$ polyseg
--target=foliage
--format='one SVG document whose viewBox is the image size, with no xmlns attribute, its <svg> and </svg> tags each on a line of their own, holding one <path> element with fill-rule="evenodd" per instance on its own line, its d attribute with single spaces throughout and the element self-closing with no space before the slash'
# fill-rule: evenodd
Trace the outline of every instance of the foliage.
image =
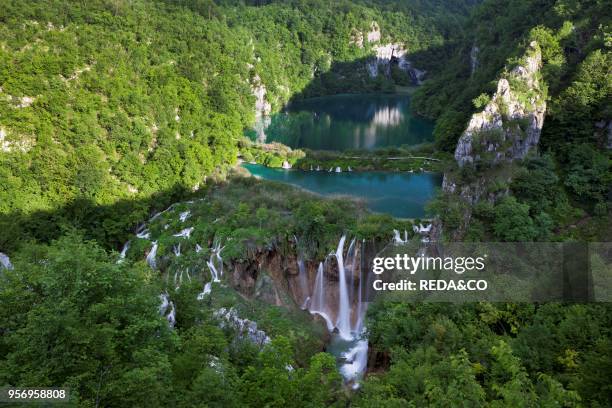
<svg viewBox="0 0 612 408">
<path fill-rule="evenodd" d="M 369 376 L 356 400 L 356 406 L 404 406 L 406 401 L 414 401 L 416 406 L 556 406 L 606 405 L 610 395 L 609 390 L 601 382 L 601 370 L 607 366 L 609 358 L 603 350 L 610 343 L 609 304 L 569 305 L 551 303 L 542 306 L 485 303 L 457 305 L 429 303 L 412 304 L 389 302 L 380 296 L 368 309 L 368 323 L 369 337 L 374 354 L 390 356 L 391 361 L 389 371 Z M 603 387 L 601 393 L 585 390 L 596 383 Z M 598 366 L 588 374 L 585 370 L 593 363 L 596 358 Z M 589 357 L 580 357 L 584 353 Z"/>
</svg>

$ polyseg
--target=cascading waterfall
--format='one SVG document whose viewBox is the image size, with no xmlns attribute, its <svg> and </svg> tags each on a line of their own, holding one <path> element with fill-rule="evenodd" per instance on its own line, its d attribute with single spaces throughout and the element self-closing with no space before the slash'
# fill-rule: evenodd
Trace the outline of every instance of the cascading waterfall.
<svg viewBox="0 0 612 408">
<path fill-rule="evenodd" d="M 351 309 L 349 303 L 348 285 L 347 284 L 343 253 L 344 245 L 346 237 L 344 234 L 340 240 L 335 255 L 338 263 L 339 283 L 339 299 L 338 314 L 336 322 L 336 326 L 341 337 L 348 340 L 352 339 L 351 326 Z"/>
<path fill-rule="evenodd" d="M 405 229 L 404 232 L 404 238 L 402 239 L 399 231 L 394 229 L 393 232 L 393 242 L 396 244 L 404 244 L 408 242 L 409 241 L 408 234 L 408 233 Z"/>
<path fill-rule="evenodd" d="M 179 214 L 179 218 L 181 222 L 185 222 L 187 218 L 189 218 L 191 214 L 189 210 L 182 212 Z"/>
<path fill-rule="evenodd" d="M 159 308 L 159 312 L 160 316 L 164 316 L 168 322 L 168 323 L 171 328 L 175 326 L 176 320 L 176 312 L 175 307 L 173 302 L 169 300 L 169 297 L 167 293 L 163 293 L 159 296 L 161 302 Z M 170 306 L 170 312 L 166 313 L 166 312 Z"/>
<path fill-rule="evenodd" d="M 189 227 L 182 230 L 178 233 L 173 235 L 175 237 L 182 237 L 188 239 L 189 239 L 191 234 L 194 229 L 193 227 Z"/>
<path fill-rule="evenodd" d="M 215 243 L 211 249 L 211 255 L 208 261 L 207 260 L 207 265 L 211 273 L 211 281 L 205 284 L 202 292 L 198 294 L 197 299 L 202 300 L 207 294 L 211 293 L 212 287 L 212 282 L 220 282 L 220 278 L 223 273 L 223 260 L 220 254 L 224 247 L 221 247 L 221 243 Z M 216 260 L 218 264 L 218 268 L 214 265 Z M 196 248 L 196 252 L 199 252 Z"/>
<path fill-rule="evenodd" d="M 315 281 L 314 290 L 313 288 L 309 312 L 312 314 L 316 314 L 320 316 L 325 320 L 327 327 L 330 332 L 333 331 L 334 327 L 330 317 L 327 312 L 325 302 L 324 264 L 321 262 L 319 265 Z"/>
<path fill-rule="evenodd" d="M 325 320 L 329 331 L 336 333 L 331 342 L 344 351 L 337 355 L 341 360 L 340 371 L 347 383 L 351 383 L 354 388 L 358 387 L 358 381 L 367 367 L 368 341 L 362 337 L 365 331 L 362 320 L 366 310 L 366 303 L 362 301 L 362 291 L 367 283 L 364 276 L 360 276 L 358 286 L 355 281 L 355 274 L 359 265 L 359 256 L 363 250 L 364 240 L 360 251 L 355 239 L 351 240 L 345 254 L 344 249 L 347 236 L 343 235 L 340 239 L 336 251 L 329 256 L 324 263 L 320 263 L 311 296 L 309 309 L 310 313 L 319 315 Z M 334 326 L 332 319 L 334 312 L 327 297 L 333 294 L 326 290 L 325 272 L 330 260 L 335 259 L 337 263 L 338 271 L 338 300 Z"/>
<path fill-rule="evenodd" d="M 152 269 L 156 269 L 157 265 L 156 263 L 156 259 L 155 259 L 158 246 L 157 240 L 152 243 L 152 247 L 148 254 L 146 258 L 146 261 L 148 264 Z"/>
<path fill-rule="evenodd" d="M 298 279 L 300 286 L 301 293 L 303 294 L 302 309 L 306 309 L 308 305 L 310 298 L 310 294 L 308 286 L 308 280 L 307 273 L 304 262 L 300 257 L 297 261 L 298 269 Z"/>
<path fill-rule="evenodd" d="M 14 269 L 13 268 L 13 267 L 8 256 L 5 254 L 1 252 L 0 253 L 0 267 L 4 268 L 8 270 Z"/>
<path fill-rule="evenodd" d="M 138 231 L 136 235 L 138 238 L 145 239 L 150 239 L 150 233 L 146 228 L 144 229 L 142 229 L 139 233 Z"/>
<path fill-rule="evenodd" d="M 223 261 L 220 254 L 223 249 L 219 242 L 211 248 L 211 255 L 209 261 L 207 261 L 207 265 L 211 271 L 213 282 L 220 282 L 220 278 L 223 273 Z M 219 269 L 215 266 L 215 259 L 218 263 Z"/>
<path fill-rule="evenodd" d="M 125 259 L 128 251 L 130 247 L 131 241 L 127 241 L 124 245 L 121 251 L 119 257 L 119 261 L 118 259 L 117 263 L 122 263 Z"/>
</svg>

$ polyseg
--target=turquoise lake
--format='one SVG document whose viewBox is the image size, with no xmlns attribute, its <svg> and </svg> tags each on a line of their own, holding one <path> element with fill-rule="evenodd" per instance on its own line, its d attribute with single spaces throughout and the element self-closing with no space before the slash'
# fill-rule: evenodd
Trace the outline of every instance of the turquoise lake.
<svg viewBox="0 0 612 408">
<path fill-rule="evenodd" d="M 414 145 L 432 141 L 433 122 L 413 115 L 409 112 L 410 96 L 405 94 L 352 94 L 350 95 L 339 95 L 308 99 L 290 104 L 284 111 L 261 120 L 256 125 L 255 130 L 248 132 L 249 137 L 260 142 L 279 142 L 294 148 L 306 148 L 316 150 L 327 150 L 342 151 L 352 149 L 372 149 L 389 146 Z"/>
<path fill-rule="evenodd" d="M 349 172 L 337 173 L 325 171 L 311 171 L 289 170 L 268 168 L 261 165 L 244 163 L 243 165 L 253 176 L 265 179 L 287 183 L 324 196 L 348 196 L 352 198 L 363 200 L 368 208 L 372 211 L 380 213 L 387 213 L 398 218 L 421 218 L 426 216 L 425 205 L 434 197 L 436 190 L 441 184 L 441 176 L 433 173 L 400 173 L 376 171 L 366 172 Z"/>
</svg>

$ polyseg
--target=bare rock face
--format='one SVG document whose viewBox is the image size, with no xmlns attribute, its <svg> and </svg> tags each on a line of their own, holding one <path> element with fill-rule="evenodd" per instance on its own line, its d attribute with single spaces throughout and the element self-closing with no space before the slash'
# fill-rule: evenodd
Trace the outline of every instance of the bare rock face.
<svg viewBox="0 0 612 408">
<path fill-rule="evenodd" d="M 459 167 L 472 166 L 478 163 L 488 164 L 490 169 L 477 175 L 476 179 L 468 183 L 459 183 L 451 173 L 445 173 L 442 186 L 444 193 L 456 195 L 466 207 L 459 228 L 451 234 L 454 240 L 461 239 L 466 230 L 471 218 L 471 207 L 481 201 L 486 200 L 493 203 L 508 194 L 508 188 L 503 189 L 491 188 L 495 181 L 503 181 L 506 185 L 509 177 L 501 172 L 495 174 L 500 165 L 522 159 L 531 151 L 538 146 L 546 109 L 545 92 L 539 81 L 539 73 L 542 63 L 541 51 L 537 43 L 533 41 L 528 48 L 522 62 L 498 81 L 497 90 L 483 110 L 472 115 L 467 127 L 459 139 L 455 151 L 454 156 Z M 442 230 L 441 221 L 437 220 L 435 224 L 437 232 Z"/>
<path fill-rule="evenodd" d="M 13 134 L 9 135 L 8 131 L 4 127 L 0 127 L 0 152 L 7 153 L 15 152 L 20 153 L 26 153 L 32 149 L 36 143 L 35 139 L 32 137 L 24 135 L 17 135 Z"/>
<path fill-rule="evenodd" d="M 370 26 L 370 30 L 367 34 L 367 40 L 369 43 L 373 43 L 378 42 L 381 40 L 381 35 L 380 28 L 377 22 L 373 21 Z"/>
<path fill-rule="evenodd" d="M 538 81 L 538 73 L 542 62 L 540 49 L 536 43 L 532 42 L 524 59 L 524 63 L 514 68 L 506 77 L 499 80 L 496 92 L 483 110 L 473 115 L 466 129 L 460 138 L 455 151 L 455 159 L 460 167 L 481 160 L 488 160 L 495 164 L 504 161 L 510 162 L 517 159 L 523 159 L 531 149 L 537 147 L 542 129 L 546 107 L 544 92 Z"/>
<path fill-rule="evenodd" d="M 256 99 L 255 106 L 255 112 L 256 120 L 255 129 L 257 136 L 257 140 L 264 143 L 266 139 L 265 130 L 270 123 L 270 115 L 272 111 L 272 107 L 266 98 L 267 94 L 267 90 L 265 85 L 261 80 L 260 76 L 256 74 L 251 81 L 251 90 Z"/>
<path fill-rule="evenodd" d="M 412 66 L 412 64 L 407 58 L 407 50 L 403 43 L 388 43 L 374 46 L 373 50 L 375 54 L 366 64 L 366 70 L 371 78 L 377 77 L 381 73 L 386 76 L 390 76 L 392 64 L 396 64 L 399 68 L 408 73 L 415 84 L 421 84 L 426 74 L 425 70 L 420 70 Z"/>
<path fill-rule="evenodd" d="M 259 75 L 255 75 L 252 82 L 252 90 L 253 94 L 256 98 L 256 102 L 255 107 L 256 113 L 262 115 L 269 115 L 271 112 L 271 104 L 266 100 L 267 90 L 265 85 L 263 84 Z"/>
</svg>

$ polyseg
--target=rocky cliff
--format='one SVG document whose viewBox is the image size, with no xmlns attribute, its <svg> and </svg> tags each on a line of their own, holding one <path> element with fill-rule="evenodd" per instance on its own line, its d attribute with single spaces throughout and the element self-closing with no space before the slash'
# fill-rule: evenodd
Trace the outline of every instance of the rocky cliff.
<svg viewBox="0 0 612 408">
<path fill-rule="evenodd" d="M 542 63 L 541 50 L 536 42 L 531 42 L 523 57 L 515 67 L 504 73 L 498 82 L 496 92 L 486 103 L 483 110 L 473 114 L 465 130 L 459 138 L 454 154 L 457 165 L 459 169 L 471 166 L 475 175 L 467 183 L 458 176 L 459 171 L 450 171 L 444 174 L 443 191 L 448 194 L 457 195 L 466 206 L 460 228 L 452 234 L 454 239 L 460 239 L 465 231 L 471 216 L 471 206 L 483 200 L 494 202 L 508 193 L 507 187 L 503 189 L 496 188 L 501 184 L 509 184 L 511 172 L 505 171 L 505 167 L 513 162 L 524 158 L 531 151 L 537 149 L 546 110 L 546 89 L 541 79 L 540 70 Z M 442 229 L 440 223 L 436 229 Z"/>
<path fill-rule="evenodd" d="M 494 164 L 504 161 L 511 161 L 524 158 L 531 149 L 537 147 L 543 123 L 546 106 L 544 90 L 539 80 L 539 72 L 542 62 L 541 53 L 537 44 L 532 42 L 522 63 L 514 68 L 504 77 L 498 81 L 497 90 L 491 99 L 482 111 L 473 115 L 466 129 L 459 139 L 454 156 L 459 166 L 484 160 L 490 160 Z"/>
</svg>

